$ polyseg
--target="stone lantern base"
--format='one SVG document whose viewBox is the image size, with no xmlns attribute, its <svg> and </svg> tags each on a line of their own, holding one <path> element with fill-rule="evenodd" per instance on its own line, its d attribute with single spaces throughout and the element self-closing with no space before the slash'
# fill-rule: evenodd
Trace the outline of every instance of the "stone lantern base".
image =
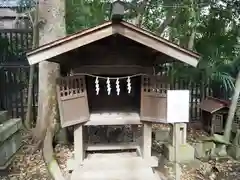
<svg viewBox="0 0 240 180">
<path fill-rule="evenodd" d="M 194 151 L 195 151 L 193 147 L 187 143 L 185 144 L 179 145 L 178 160 L 179 162 L 190 161 L 194 160 Z M 163 149 L 164 156 L 170 161 L 175 161 L 175 147 L 170 144 L 164 144 Z"/>
</svg>

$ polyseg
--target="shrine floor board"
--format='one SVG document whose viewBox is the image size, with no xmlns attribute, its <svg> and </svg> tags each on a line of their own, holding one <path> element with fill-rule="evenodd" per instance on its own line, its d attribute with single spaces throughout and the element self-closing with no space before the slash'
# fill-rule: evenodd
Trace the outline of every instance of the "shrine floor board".
<svg viewBox="0 0 240 180">
<path fill-rule="evenodd" d="M 137 156 L 137 153 L 133 152 L 123 152 L 119 153 L 100 153 L 90 154 L 83 162 L 82 166 L 77 167 L 72 174 L 71 180 L 160 180 L 160 178 L 155 174 L 153 170 L 141 157 Z"/>
<path fill-rule="evenodd" d="M 96 125 L 116 125 L 133 124 L 141 124 L 140 120 L 140 116 L 139 113 L 135 112 L 94 112 L 90 114 L 90 118 L 89 121 L 84 124 L 85 126 Z"/>
</svg>

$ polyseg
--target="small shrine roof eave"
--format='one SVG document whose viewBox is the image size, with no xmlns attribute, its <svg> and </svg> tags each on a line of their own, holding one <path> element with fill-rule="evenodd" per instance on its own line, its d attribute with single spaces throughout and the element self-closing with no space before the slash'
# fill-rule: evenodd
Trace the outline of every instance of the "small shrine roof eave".
<svg viewBox="0 0 240 180">
<path fill-rule="evenodd" d="M 74 34 L 65 37 L 49 43 L 32 50 L 27 53 L 27 58 L 30 65 L 36 64 L 46 60 L 51 61 L 51 59 L 57 56 L 68 52 L 69 51 L 76 49 L 99 40 L 113 35 L 118 34 L 125 37 L 130 39 L 136 42 L 144 45 L 166 55 L 172 58 L 180 61 L 195 67 L 197 67 L 200 56 L 198 53 L 185 49 L 163 38 L 159 37 L 155 35 L 149 31 L 145 30 L 134 25 L 124 21 L 117 22 L 108 21 L 98 26 L 78 32 Z"/>
<path fill-rule="evenodd" d="M 224 108 L 229 108 L 230 104 L 230 101 L 219 99 L 212 97 L 208 96 L 210 97 L 208 97 L 201 102 L 199 106 L 201 110 L 203 110 L 212 114 Z"/>
</svg>

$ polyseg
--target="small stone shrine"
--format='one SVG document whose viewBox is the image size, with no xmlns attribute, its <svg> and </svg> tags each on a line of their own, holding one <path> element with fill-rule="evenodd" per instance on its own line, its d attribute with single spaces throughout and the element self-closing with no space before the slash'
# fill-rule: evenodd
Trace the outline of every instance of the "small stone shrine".
<svg viewBox="0 0 240 180">
<path fill-rule="evenodd" d="M 164 144 L 164 154 L 166 158 L 170 161 L 175 161 L 175 140 L 179 141 L 178 142 L 179 147 L 178 148 L 179 151 L 176 153 L 180 154 L 178 156 L 178 162 L 181 162 L 194 160 L 194 149 L 191 145 L 187 143 L 186 139 L 187 135 L 187 124 L 185 123 L 179 123 L 172 127 L 172 131 L 171 135 L 172 135 L 171 139 L 172 139 L 170 143 L 168 143 Z"/>
<path fill-rule="evenodd" d="M 216 133 L 223 133 L 226 119 L 227 119 L 228 112 L 230 104 L 230 101 L 224 100 L 219 99 L 211 97 L 207 97 L 207 98 L 203 100 L 200 104 L 200 108 L 202 111 L 202 120 L 203 126 L 206 131 L 212 135 Z"/>
<path fill-rule="evenodd" d="M 229 146 L 228 150 L 228 154 L 234 158 L 236 159 L 240 159 L 240 130 L 239 128 L 236 132 L 235 136 L 233 140 L 233 143 Z"/>
</svg>

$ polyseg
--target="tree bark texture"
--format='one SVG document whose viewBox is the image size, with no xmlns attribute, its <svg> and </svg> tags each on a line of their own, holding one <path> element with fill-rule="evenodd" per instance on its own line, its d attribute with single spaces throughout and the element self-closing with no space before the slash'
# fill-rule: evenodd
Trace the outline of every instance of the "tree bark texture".
<svg viewBox="0 0 240 180">
<path fill-rule="evenodd" d="M 161 35 L 169 24 L 171 24 L 171 23 L 174 19 L 176 14 L 175 10 L 171 10 L 173 11 L 169 11 L 166 15 L 166 18 L 161 24 L 157 30 L 157 34 Z"/>
<path fill-rule="evenodd" d="M 230 137 L 232 128 L 232 125 L 234 118 L 237 106 L 240 92 L 240 72 L 239 70 L 238 75 L 236 79 L 235 88 L 234 95 L 233 93 L 231 104 L 229 109 L 228 116 L 225 127 L 224 136 L 224 140 L 228 142 L 230 141 Z"/>
<path fill-rule="evenodd" d="M 195 37 L 196 31 L 194 26 L 191 32 L 191 34 L 189 38 L 188 44 L 188 48 L 189 50 L 193 50 L 194 46 Z"/>
<path fill-rule="evenodd" d="M 39 63 L 39 88 L 38 111 L 38 115 L 36 127 L 35 132 L 36 138 L 43 142 L 43 153 L 44 159 L 53 178 L 57 180 L 63 180 L 64 178 L 56 161 L 54 158 L 54 156 L 52 144 L 53 138 L 56 132 L 56 127 L 58 127 L 59 121 L 58 105 L 57 101 L 56 88 L 56 78 L 58 78 L 60 73 L 59 64 L 46 61 Z M 63 37 L 66 35 L 65 24 L 65 0 L 39 0 L 39 17 L 40 21 L 39 34 L 39 45 L 42 45 Z"/>
<path fill-rule="evenodd" d="M 40 46 L 65 36 L 66 33 L 65 28 L 65 10 L 64 12 L 65 5 L 64 0 L 39 0 L 39 18 L 41 23 L 39 35 L 39 42 Z M 46 103 L 48 98 L 55 98 L 53 101 L 56 101 L 56 91 L 52 89 L 56 88 L 56 79 L 59 73 L 59 66 L 57 63 L 53 63 L 46 61 L 39 63 L 39 88 L 38 111 L 38 115 L 36 128 L 35 133 L 36 137 L 40 140 L 43 138 L 42 135 L 47 127 L 47 120 L 43 118 L 47 108 L 51 108 L 53 114 L 57 109 L 57 103 L 54 107 L 50 104 L 51 107 L 47 107 Z M 50 91 L 53 94 L 49 94 Z"/>
<path fill-rule="evenodd" d="M 138 10 L 138 12 L 135 23 L 137 27 L 141 27 L 142 25 L 144 14 L 149 1 L 150 0 L 143 0 L 143 1 Z"/>
</svg>

